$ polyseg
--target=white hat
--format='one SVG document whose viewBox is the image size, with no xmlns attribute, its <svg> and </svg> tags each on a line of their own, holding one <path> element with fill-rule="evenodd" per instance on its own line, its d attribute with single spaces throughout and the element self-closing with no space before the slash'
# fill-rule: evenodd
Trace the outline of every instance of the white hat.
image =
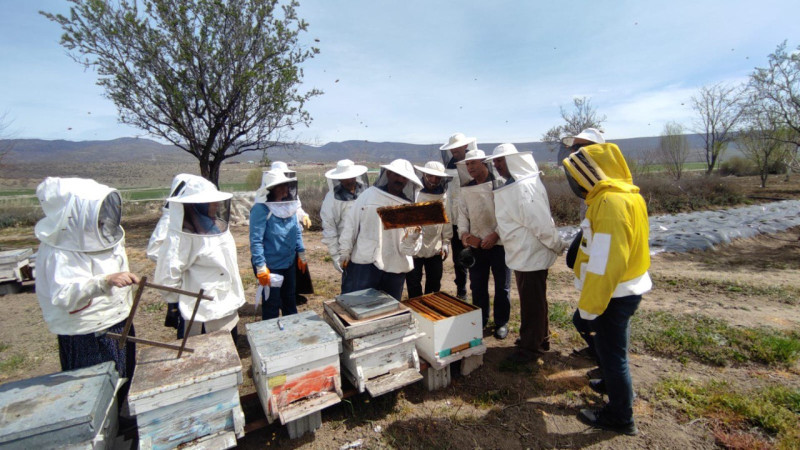
<svg viewBox="0 0 800 450">
<path fill-rule="evenodd" d="M 569 137 L 563 138 L 562 142 L 565 146 L 570 147 L 574 144 L 574 139 L 583 139 L 597 144 L 601 144 L 606 143 L 602 135 L 602 132 L 596 128 L 587 128 L 582 131 L 577 135 Z"/>
<path fill-rule="evenodd" d="M 289 171 L 288 166 L 285 162 L 279 161 L 273 161 L 270 167 L 270 171 L 271 170 L 279 169 L 285 171 Z"/>
<path fill-rule="evenodd" d="M 421 182 L 414 172 L 414 168 L 412 164 L 408 161 L 404 159 L 396 159 L 389 164 L 379 166 L 382 168 L 393 172 L 407 179 L 413 183 L 421 188 L 422 184 Z"/>
<path fill-rule="evenodd" d="M 451 175 L 445 172 L 445 168 L 443 164 L 439 162 L 435 161 L 429 161 L 423 166 L 415 166 L 413 167 L 423 173 L 434 176 L 446 178 L 451 177 Z"/>
<path fill-rule="evenodd" d="M 493 159 L 507 156 L 513 154 L 528 154 L 532 152 L 519 152 L 513 144 L 508 143 L 504 143 L 497 146 L 493 151 L 492 155 L 486 158 L 487 161 Z"/>
<path fill-rule="evenodd" d="M 262 182 L 261 186 L 259 190 L 269 190 L 273 187 L 282 184 L 290 182 L 295 182 L 298 180 L 291 178 L 287 177 L 282 169 L 278 168 L 274 168 L 264 172 L 262 176 Z"/>
<path fill-rule="evenodd" d="M 467 137 L 462 133 L 455 133 L 449 137 L 448 142 L 441 146 L 439 150 L 449 150 L 467 145 L 476 142 L 476 137 Z"/>
<path fill-rule="evenodd" d="M 344 159 L 337 162 L 336 168 L 329 170 L 324 174 L 326 178 L 334 180 L 339 180 L 355 178 L 360 176 L 367 172 L 368 168 L 362 165 L 357 165 L 352 161 L 348 159 Z"/>
<path fill-rule="evenodd" d="M 176 196 L 168 198 L 167 201 L 182 203 L 209 203 L 227 200 L 231 198 L 233 194 L 219 191 L 214 184 L 202 177 L 194 177 L 187 179 L 184 189 Z"/>
<path fill-rule="evenodd" d="M 474 149 L 476 150 L 471 150 L 466 153 L 464 160 L 458 162 L 457 164 L 464 164 L 469 161 L 477 160 L 484 161 L 486 158 L 485 151 L 478 149 Z"/>
</svg>

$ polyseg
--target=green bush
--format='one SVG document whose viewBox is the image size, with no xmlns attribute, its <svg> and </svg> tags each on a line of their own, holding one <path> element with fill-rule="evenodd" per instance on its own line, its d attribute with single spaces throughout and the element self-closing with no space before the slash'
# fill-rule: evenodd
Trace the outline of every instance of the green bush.
<svg viewBox="0 0 800 450">
<path fill-rule="evenodd" d="M 733 157 L 728 160 L 721 163 L 719 170 L 720 175 L 725 176 L 749 176 L 758 174 L 758 169 L 754 163 L 748 159 L 741 157 Z"/>
<path fill-rule="evenodd" d="M 245 182 L 245 190 L 250 191 L 255 191 L 260 187 L 262 178 L 262 168 L 252 168 L 247 174 Z"/>
</svg>

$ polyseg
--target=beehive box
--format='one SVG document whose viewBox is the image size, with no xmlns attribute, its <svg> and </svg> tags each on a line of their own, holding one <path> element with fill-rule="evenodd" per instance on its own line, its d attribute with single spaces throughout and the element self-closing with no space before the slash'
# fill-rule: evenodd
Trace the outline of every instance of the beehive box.
<svg viewBox="0 0 800 450">
<path fill-rule="evenodd" d="M 416 347 L 422 357 L 435 368 L 441 368 L 463 357 L 484 353 L 486 348 L 482 341 L 482 318 L 480 308 L 463 302 L 454 297 L 442 292 L 437 292 L 406 300 L 403 304 L 409 308 L 417 321 L 420 331 L 425 334 L 417 341 Z"/>
<path fill-rule="evenodd" d="M 335 300 L 323 302 L 325 318 L 343 339 L 343 349 L 341 359 L 343 373 L 360 392 L 366 391 L 375 397 L 421 380 L 419 358 L 416 349 L 416 342 L 419 336 L 414 318 L 408 309 L 387 294 L 373 289 L 369 289 L 340 296 Z M 363 312 L 364 319 L 355 319 L 351 313 L 354 305 L 371 305 L 382 313 L 374 314 L 370 311 Z"/>
<path fill-rule="evenodd" d="M 4 384 L 0 388 L 0 446 L 4 449 L 31 449 L 64 447 L 79 449 L 97 449 L 110 448 L 117 432 L 118 418 L 118 408 L 115 395 L 121 383 L 112 361 L 73 371 L 62 372 Z"/>
<path fill-rule="evenodd" d="M 342 349 L 341 338 L 328 324 L 313 311 L 305 311 L 298 314 L 247 324 L 246 328 L 252 354 L 253 374 L 257 391 L 269 423 L 277 419 L 284 425 L 302 418 L 339 402 L 342 398 L 339 355 Z"/>
<path fill-rule="evenodd" d="M 130 413 L 136 415 L 139 431 L 139 449 L 175 448 L 180 445 L 191 445 L 201 443 L 209 448 L 229 448 L 236 445 L 236 438 L 244 437 L 244 418 L 239 399 L 238 387 L 242 382 L 242 367 L 230 332 L 219 331 L 188 338 L 187 347 L 192 348 L 194 353 L 185 353 L 178 360 L 176 351 L 158 347 L 139 346 L 137 354 L 137 365 L 128 396 Z"/>
</svg>

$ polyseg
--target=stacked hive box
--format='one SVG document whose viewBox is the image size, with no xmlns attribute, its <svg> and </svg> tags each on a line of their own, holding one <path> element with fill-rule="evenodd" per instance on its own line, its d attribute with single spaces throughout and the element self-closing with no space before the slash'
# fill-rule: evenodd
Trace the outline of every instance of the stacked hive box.
<svg viewBox="0 0 800 450">
<path fill-rule="evenodd" d="M 480 308 L 463 302 L 443 292 L 438 292 L 410 299 L 403 303 L 411 310 L 423 335 L 417 342 L 417 349 L 422 357 L 429 363 L 433 371 L 426 374 L 428 388 L 433 389 L 445 386 L 450 382 L 449 365 L 453 362 L 463 359 L 461 370 L 462 374 L 467 374 L 482 364 L 482 356 L 487 350 L 482 341 L 482 318 Z"/>
<path fill-rule="evenodd" d="M 128 396 L 130 412 L 136 415 L 139 429 L 139 449 L 173 448 L 189 443 L 207 448 L 229 448 L 236 445 L 236 438 L 244 436 L 244 417 L 239 400 L 238 387 L 242 382 L 242 367 L 230 332 L 219 331 L 209 334 L 190 337 L 187 342 L 187 347 L 192 348 L 194 353 L 185 353 L 178 359 L 175 351 L 163 348 L 141 346 L 138 351 L 136 369 Z"/>
<path fill-rule="evenodd" d="M 306 311 L 298 314 L 247 324 L 247 335 L 252 353 L 253 375 L 259 397 L 269 422 L 279 419 L 282 424 L 289 424 L 289 436 L 294 438 L 308 431 L 313 431 L 321 425 L 320 411 L 326 407 L 340 402 L 342 394 L 341 388 L 339 355 L 341 351 L 341 339 L 335 331 L 313 311 Z M 305 423 L 298 427 L 299 422 Z"/>
<path fill-rule="evenodd" d="M 416 323 L 410 311 L 389 295 L 373 289 L 368 289 L 342 295 L 333 300 L 324 303 L 325 317 L 344 340 L 343 350 L 341 360 L 344 374 L 360 392 L 367 391 L 374 397 L 421 380 L 419 360 L 415 345 L 418 338 Z"/>
<path fill-rule="evenodd" d="M 73 371 L 57 373 L 0 385 L 0 446 L 4 449 L 75 448 L 96 449 L 110 448 L 117 432 L 118 409 L 115 395 L 121 383 L 112 361 Z"/>
</svg>

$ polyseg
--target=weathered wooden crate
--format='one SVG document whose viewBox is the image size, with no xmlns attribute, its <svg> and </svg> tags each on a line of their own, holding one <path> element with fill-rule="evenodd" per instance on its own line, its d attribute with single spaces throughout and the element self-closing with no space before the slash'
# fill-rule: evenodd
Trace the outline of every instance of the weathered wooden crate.
<svg viewBox="0 0 800 450">
<path fill-rule="evenodd" d="M 417 341 L 417 349 L 422 357 L 435 369 L 441 369 L 453 362 L 469 356 L 485 354 L 486 348 L 482 340 L 482 318 L 480 308 L 464 302 L 443 292 L 437 292 L 406 300 L 403 304 L 409 308 L 417 321 L 420 331 L 425 334 Z"/>
<path fill-rule="evenodd" d="M 347 305 L 340 304 L 343 296 L 323 303 L 325 318 L 344 340 L 341 361 L 344 374 L 360 392 L 366 391 L 375 397 L 421 380 L 419 358 L 416 349 L 416 342 L 419 337 L 415 321 L 410 311 L 385 293 L 373 290 L 366 290 L 350 294 L 350 298 L 357 293 L 368 296 L 378 295 L 388 297 L 397 305 L 385 312 L 376 315 L 368 314 L 366 319 L 355 319 L 348 311 Z M 383 302 L 375 302 L 376 307 L 387 310 Z"/>
<path fill-rule="evenodd" d="M 252 354 L 253 375 L 257 391 L 269 423 L 278 418 L 283 425 L 296 421 L 339 402 L 342 398 L 339 355 L 342 349 L 341 338 L 328 324 L 313 311 L 306 311 L 298 314 L 247 324 L 246 328 Z M 301 433 L 314 429 L 302 429 Z"/>
<path fill-rule="evenodd" d="M 244 437 L 244 418 L 239 399 L 238 387 L 242 382 L 242 366 L 229 331 L 218 331 L 213 333 L 190 337 L 187 342 L 187 346 L 194 349 L 194 353 L 186 353 L 178 359 L 174 350 L 157 347 L 140 346 L 138 350 L 137 365 L 128 396 L 130 413 L 136 415 L 139 432 L 139 449 L 175 448 L 180 445 L 184 446 L 199 445 L 208 448 L 229 448 L 236 445 L 236 438 Z"/>
<path fill-rule="evenodd" d="M 0 385 L 0 448 L 29 450 L 44 448 L 97 449 L 110 448 L 116 435 L 118 423 L 116 394 L 121 382 L 112 361 L 77 370 L 52 374 Z"/>
</svg>

